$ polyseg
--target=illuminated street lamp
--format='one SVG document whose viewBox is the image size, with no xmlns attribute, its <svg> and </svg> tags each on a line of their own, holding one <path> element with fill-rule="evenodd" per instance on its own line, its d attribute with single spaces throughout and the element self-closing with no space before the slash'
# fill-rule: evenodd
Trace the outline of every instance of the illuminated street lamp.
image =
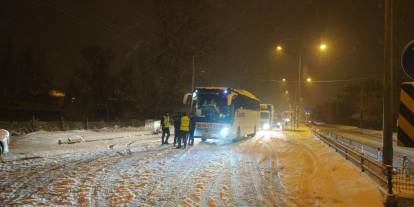
<svg viewBox="0 0 414 207">
<path fill-rule="evenodd" d="M 295 109 L 295 129 L 298 125 L 298 117 L 300 105 L 301 93 L 301 84 L 303 81 L 302 72 L 302 50 L 299 50 L 297 55 L 298 59 L 298 77 L 296 95 L 295 100 L 296 104 Z M 319 51 L 322 52 L 326 51 L 327 50 L 327 46 L 326 44 L 322 42 L 319 46 Z M 282 46 L 278 45 L 276 47 L 276 51 L 278 52 L 282 52 L 283 49 Z M 311 78 L 307 78 L 306 81 L 307 83 L 311 83 L 312 81 L 312 79 Z M 287 40 L 295 40 L 293 39 L 284 39 Z M 282 78 L 282 82 L 286 82 L 283 80 Z"/>
<path fill-rule="evenodd" d="M 286 79 L 284 78 L 283 77 L 282 82 L 286 82 Z"/>
<path fill-rule="evenodd" d="M 276 51 L 281 52 L 283 50 L 282 46 L 278 45 L 276 48 Z"/>
<path fill-rule="evenodd" d="M 325 51 L 327 49 L 327 45 L 323 43 L 321 43 L 319 47 L 319 48 L 321 51 Z"/>
</svg>

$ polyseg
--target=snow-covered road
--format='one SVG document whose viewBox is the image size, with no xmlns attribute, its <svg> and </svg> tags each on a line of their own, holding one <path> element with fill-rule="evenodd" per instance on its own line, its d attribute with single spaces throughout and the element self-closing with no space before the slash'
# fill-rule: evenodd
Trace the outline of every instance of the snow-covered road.
<svg viewBox="0 0 414 207">
<path fill-rule="evenodd" d="M 56 153 L 50 153 L 45 156 L 11 156 L 0 164 L 0 201 L 4 205 L 41 205 L 88 206 L 382 206 L 382 197 L 376 185 L 356 168 L 336 154 L 305 130 L 301 132 L 263 131 L 255 137 L 231 144 L 214 141 L 204 143 L 196 142 L 195 146 L 185 149 L 175 149 L 170 145 L 159 146 L 159 138 L 155 136 L 147 136 L 142 140 L 132 144 L 131 140 L 140 139 L 132 135 L 118 136 L 122 132 L 110 133 L 120 139 L 105 140 L 103 146 L 121 142 L 128 143 L 117 148 L 92 148 L 88 151 L 83 145 L 89 145 L 93 142 L 78 143 L 70 145 L 70 151 L 60 150 Z M 17 150 L 22 154 L 24 150 Z"/>
</svg>

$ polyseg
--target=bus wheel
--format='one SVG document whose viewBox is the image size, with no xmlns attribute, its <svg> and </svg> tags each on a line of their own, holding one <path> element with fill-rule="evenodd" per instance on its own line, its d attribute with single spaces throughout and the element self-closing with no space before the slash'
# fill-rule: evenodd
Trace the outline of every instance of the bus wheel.
<svg viewBox="0 0 414 207">
<path fill-rule="evenodd" d="M 203 142 L 204 142 L 208 139 L 206 138 L 202 137 L 201 140 Z"/>
<path fill-rule="evenodd" d="M 231 141 L 234 143 L 240 140 L 241 138 L 241 132 L 240 127 L 237 128 L 236 137 L 234 137 Z"/>
</svg>

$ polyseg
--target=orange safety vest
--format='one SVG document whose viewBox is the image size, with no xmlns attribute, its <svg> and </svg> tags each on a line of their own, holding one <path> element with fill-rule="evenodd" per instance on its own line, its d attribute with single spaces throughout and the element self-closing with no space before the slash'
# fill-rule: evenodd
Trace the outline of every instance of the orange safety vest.
<svg viewBox="0 0 414 207">
<path fill-rule="evenodd" d="M 190 129 L 190 118 L 186 115 L 181 117 L 180 127 L 180 131 L 188 132 Z"/>
</svg>

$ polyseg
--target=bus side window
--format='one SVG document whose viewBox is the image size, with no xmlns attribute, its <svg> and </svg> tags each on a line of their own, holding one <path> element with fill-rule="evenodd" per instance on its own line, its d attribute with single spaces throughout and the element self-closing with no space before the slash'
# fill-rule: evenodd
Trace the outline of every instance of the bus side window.
<svg viewBox="0 0 414 207">
<path fill-rule="evenodd" d="M 240 100 L 239 102 L 240 97 L 237 97 L 233 100 L 234 110 L 237 110 L 240 106 L 240 102 L 239 104 Z"/>
<path fill-rule="evenodd" d="M 260 103 L 258 101 L 249 99 L 242 96 L 237 96 L 234 102 L 235 110 L 242 108 L 250 110 L 259 110 L 260 108 Z"/>
</svg>

